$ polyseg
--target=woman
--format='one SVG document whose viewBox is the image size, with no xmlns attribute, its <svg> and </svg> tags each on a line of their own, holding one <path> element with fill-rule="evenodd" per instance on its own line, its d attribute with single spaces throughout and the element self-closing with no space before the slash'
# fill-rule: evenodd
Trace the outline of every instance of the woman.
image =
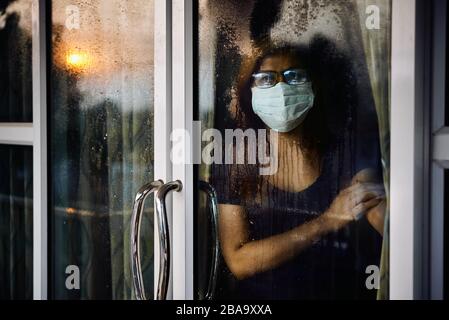
<svg viewBox="0 0 449 320">
<path fill-rule="evenodd" d="M 360 165 L 354 164 L 353 153 L 344 141 L 350 139 L 350 111 L 336 108 L 337 99 L 332 102 L 325 84 L 319 77 L 320 62 L 313 62 L 304 49 L 288 47 L 266 49 L 255 62 L 249 76 L 243 77 L 239 89 L 239 101 L 236 112 L 237 127 L 258 129 L 263 128 L 278 132 L 278 169 L 275 174 L 268 176 L 259 175 L 258 166 L 241 165 L 217 166 L 215 182 L 219 199 L 219 225 L 222 254 L 229 269 L 238 282 L 236 293 L 240 298 L 263 299 L 300 299 L 373 298 L 376 293 L 365 286 L 365 270 L 368 265 L 379 265 L 385 198 L 384 189 L 376 167 L 367 166 L 355 171 Z M 328 109 L 333 104 L 333 110 Z"/>
</svg>

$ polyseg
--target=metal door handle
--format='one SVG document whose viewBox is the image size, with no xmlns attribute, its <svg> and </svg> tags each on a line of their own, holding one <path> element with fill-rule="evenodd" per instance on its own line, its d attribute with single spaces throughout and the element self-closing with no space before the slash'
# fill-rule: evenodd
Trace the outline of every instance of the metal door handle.
<svg viewBox="0 0 449 320">
<path fill-rule="evenodd" d="M 141 267 L 140 250 L 140 228 L 142 216 L 144 208 L 144 203 L 147 197 L 152 193 L 158 190 L 163 185 L 163 181 L 159 180 L 160 181 L 155 181 L 144 186 L 138 191 L 134 201 L 131 219 L 131 230 L 130 234 L 131 240 L 131 267 L 133 280 L 133 284 L 136 297 L 139 300 L 146 300 L 143 278 Z"/>
<path fill-rule="evenodd" d="M 183 187 L 182 183 L 179 181 L 174 181 L 161 185 L 156 192 L 156 210 L 158 218 L 158 223 L 160 235 L 160 261 L 157 295 L 157 300 L 165 300 L 166 298 L 168 288 L 170 269 L 170 237 L 166 209 L 165 199 L 167 194 L 172 191 L 180 192 Z"/>
<path fill-rule="evenodd" d="M 212 215 L 209 215 L 210 221 L 212 228 L 213 249 L 212 254 L 212 262 L 209 276 L 209 280 L 207 292 L 205 298 L 207 300 L 213 300 L 215 294 L 218 272 L 220 252 L 220 248 L 218 232 L 218 208 L 217 195 L 215 189 L 208 183 L 204 181 L 199 181 L 200 189 L 206 193 L 211 211 Z"/>
</svg>

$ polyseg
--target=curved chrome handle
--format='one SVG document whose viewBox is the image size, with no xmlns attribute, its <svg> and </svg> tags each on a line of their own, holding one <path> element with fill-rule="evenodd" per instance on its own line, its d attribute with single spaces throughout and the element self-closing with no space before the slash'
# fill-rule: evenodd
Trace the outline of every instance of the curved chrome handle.
<svg viewBox="0 0 449 320">
<path fill-rule="evenodd" d="M 166 210 L 165 197 L 171 191 L 181 192 L 183 186 L 180 181 L 174 181 L 162 185 L 156 192 L 156 209 L 158 217 L 158 222 L 160 233 L 160 261 L 157 295 L 157 300 L 165 300 L 166 298 L 168 288 L 170 267 L 170 240 L 169 229 Z"/>
<path fill-rule="evenodd" d="M 209 276 L 209 282 L 207 292 L 205 296 L 206 300 L 213 300 L 215 294 L 218 272 L 220 251 L 220 247 L 218 233 L 218 208 L 217 195 L 215 189 L 208 183 L 204 181 L 199 181 L 200 189 L 204 191 L 207 195 L 212 213 L 209 217 L 210 217 L 210 222 L 212 226 L 213 252 L 212 250 L 212 263 Z"/>
<path fill-rule="evenodd" d="M 155 181 L 144 186 L 138 191 L 134 202 L 131 220 L 131 268 L 136 299 L 141 300 L 146 300 L 143 278 L 141 267 L 140 250 L 140 228 L 142 215 L 144 208 L 144 203 L 147 197 L 152 193 L 158 190 L 163 185 L 163 181 L 159 180 L 160 181 Z"/>
</svg>

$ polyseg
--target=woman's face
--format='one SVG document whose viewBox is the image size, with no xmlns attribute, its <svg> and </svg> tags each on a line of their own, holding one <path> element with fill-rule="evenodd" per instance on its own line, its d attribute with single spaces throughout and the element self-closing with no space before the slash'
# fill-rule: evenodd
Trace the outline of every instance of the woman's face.
<svg viewBox="0 0 449 320">
<path fill-rule="evenodd" d="M 262 63 L 258 71 L 253 75 L 252 98 L 252 105 L 254 113 L 270 128 L 278 132 L 285 133 L 292 131 L 300 125 L 306 117 L 308 113 L 313 106 L 314 100 L 314 95 L 311 82 L 306 70 L 304 70 L 298 60 L 293 55 L 285 54 L 277 54 L 265 58 Z"/>
</svg>

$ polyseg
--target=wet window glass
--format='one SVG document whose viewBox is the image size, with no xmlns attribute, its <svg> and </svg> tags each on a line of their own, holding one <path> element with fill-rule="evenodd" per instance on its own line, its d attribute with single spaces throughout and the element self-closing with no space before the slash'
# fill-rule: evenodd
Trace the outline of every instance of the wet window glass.
<svg viewBox="0 0 449 320">
<path fill-rule="evenodd" d="M 51 122 L 51 221 L 52 225 L 51 248 L 51 291 L 54 299 L 133 299 L 130 259 L 130 221 L 132 206 L 138 189 L 153 180 L 153 1 L 141 0 L 59 0 L 52 2 L 52 17 Z M 153 213 L 151 205 L 145 212 L 142 223 L 142 266 L 148 298 L 153 297 Z"/>
<path fill-rule="evenodd" d="M 31 300 L 33 296 L 33 196 L 32 167 L 32 147 L 0 145 L 0 260 L 0 300 Z"/>
<path fill-rule="evenodd" d="M 211 217 L 213 204 L 205 192 L 198 191 L 196 218 L 196 296 L 201 300 L 212 293 L 215 299 L 388 299 L 388 240 L 390 73 L 391 0 L 310 1 L 306 0 L 246 1 L 201 0 L 195 8 L 197 33 L 196 54 L 196 100 L 198 119 L 202 125 L 203 160 L 197 169 L 198 179 L 215 190 L 218 204 L 218 226 L 219 259 L 214 260 L 215 230 Z"/>
<path fill-rule="evenodd" d="M 0 3 L 0 122 L 32 122 L 32 51 L 31 28 L 31 0 L 2 0 Z"/>
</svg>

